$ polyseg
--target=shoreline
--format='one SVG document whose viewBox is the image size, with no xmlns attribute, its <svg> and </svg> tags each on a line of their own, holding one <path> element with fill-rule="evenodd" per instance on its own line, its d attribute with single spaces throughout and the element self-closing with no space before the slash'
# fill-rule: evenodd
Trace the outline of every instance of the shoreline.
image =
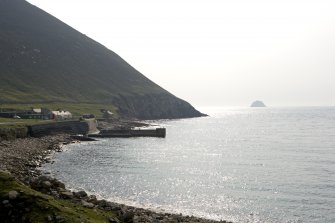
<svg viewBox="0 0 335 223">
<path fill-rule="evenodd" d="M 141 208 L 113 202 L 102 199 L 103 200 L 98 200 L 95 195 L 89 195 L 84 191 L 80 191 L 74 192 L 67 189 L 64 184 L 56 179 L 49 176 L 42 175 L 42 170 L 37 169 L 43 165 L 43 164 L 53 162 L 52 157 L 55 152 L 62 152 L 62 146 L 74 143 L 80 143 L 80 141 L 73 139 L 70 135 L 62 134 L 61 135 L 49 136 L 38 138 L 33 138 L 17 139 L 13 141 L 0 141 L 0 170 L 8 171 L 19 181 L 38 191 L 45 193 L 59 199 L 65 199 L 75 203 L 80 203 L 85 207 L 94 209 L 96 208 L 108 211 L 116 211 L 119 219 L 129 222 L 195 222 L 212 223 L 219 222 L 228 223 L 228 221 L 220 220 L 222 221 L 207 219 L 191 216 L 185 216 L 181 214 L 168 213 L 150 210 L 149 208 Z M 62 185 L 63 190 L 55 192 L 54 185 Z M 49 188 L 44 187 L 45 182 L 52 182 Z"/>
</svg>

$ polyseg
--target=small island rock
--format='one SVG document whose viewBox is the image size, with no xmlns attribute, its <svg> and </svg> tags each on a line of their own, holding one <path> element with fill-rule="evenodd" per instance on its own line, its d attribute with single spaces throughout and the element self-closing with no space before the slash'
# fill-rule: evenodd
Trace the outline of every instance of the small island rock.
<svg viewBox="0 0 335 223">
<path fill-rule="evenodd" d="M 257 101 L 259 100 L 255 101 L 251 104 L 251 107 L 266 107 L 266 105 L 261 101 Z"/>
</svg>

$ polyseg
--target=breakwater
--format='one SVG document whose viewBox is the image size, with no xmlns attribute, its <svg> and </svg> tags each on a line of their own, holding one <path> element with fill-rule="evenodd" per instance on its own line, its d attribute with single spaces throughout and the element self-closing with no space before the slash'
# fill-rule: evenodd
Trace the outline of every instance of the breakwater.
<svg viewBox="0 0 335 223">
<path fill-rule="evenodd" d="M 138 137 L 156 137 L 165 138 L 166 136 L 166 129 L 164 128 L 158 128 L 154 129 L 141 129 L 135 130 L 129 129 L 109 130 L 101 130 L 99 134 L 91 134 L 87 135 L 90 137 L 105 138 L 119 138 Z"/>
</svg>

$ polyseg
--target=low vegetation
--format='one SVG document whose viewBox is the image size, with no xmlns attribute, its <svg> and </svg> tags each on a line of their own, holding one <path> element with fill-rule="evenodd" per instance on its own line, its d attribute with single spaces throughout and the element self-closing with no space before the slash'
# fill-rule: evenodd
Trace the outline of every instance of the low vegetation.
<svg viewBox="0 0 335 223">
<path fill-rule="evenodd" d="M 110 222 L 110 219 L 114 219 L 116 215 L 114 212 L 95 209 L 86 208 L 81 205 L 78 205 L 64 200 L 60 200 L 36 191 L 18 182 L 7 172 L 0 171 L 0 216 L 1 222 L 32 222 L 36 223 L 43 222 L 69 222 L 73 223 L 80 222 Z"/>
<path fill-rule="evenodd" d="M 47 123 L 54 122 L 54 120 L 49 120 L 31 119 L 23 119 L 5 118 L 0 118 L 0 128 L 11 127 L 23 127 L 29 125 L 42 124 Z"/>
<path fill-rule="evenodd" d="M 71 112 L 73 116 L 78 117 L 82 116 L 84 114 L 92 114 L 96 116 L 94 117 L 100 118 L 104 114 L 99 110 L 104 109 L 108 110 L 112 112 L 116 115 L 118 114 L 117 108 L 111 105 L 102 104 L 84 103 L 34 103 L 28 104 L 20 103 L 18 104 L 0 104 L 0 109 L 3 108 L 10 108 L 14 109 L 23 110 L 34 108 L 42 108 L 42 107 L 54 110 L 60 109 L 69 111 Z M 17 118 L 16 120 L 15 118 L 13 122 L 17 122 Z"/>
</svg>

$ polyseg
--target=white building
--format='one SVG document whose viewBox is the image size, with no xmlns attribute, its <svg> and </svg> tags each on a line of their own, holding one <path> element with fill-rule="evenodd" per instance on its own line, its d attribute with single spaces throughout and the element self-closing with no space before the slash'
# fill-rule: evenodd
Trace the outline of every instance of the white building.
<svg viewBox="0 0 335 223">
<path fill-rule="evenodd" d="M 72 119 L 72 114 L 68 111 L 61 110 L 59 111 L 51 111 L 53 118 L 53 119 L 60 120 L 65 120 Z"/>
</svg>

